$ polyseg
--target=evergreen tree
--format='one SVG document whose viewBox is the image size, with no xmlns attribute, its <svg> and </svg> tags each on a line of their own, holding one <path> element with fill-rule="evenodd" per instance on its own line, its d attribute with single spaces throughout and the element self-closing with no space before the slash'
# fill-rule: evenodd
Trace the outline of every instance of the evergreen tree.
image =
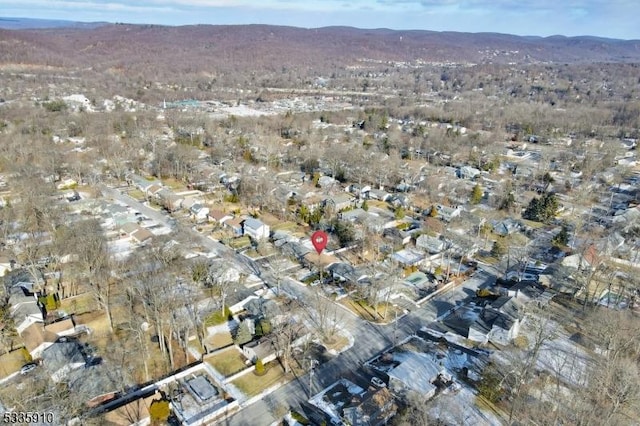
<svg viewBox="0 0 640 426">
<path fill-rule="evenodd" d="M 471 195 L 470 200 L 471 204 L 479 204 L 481 201 L 484 194 L 482 189 L 479 184 L 476 184 L 473 189 Z"/>
<path fill-rule="evenodd" d="M 568 244 L 569 240 L 569 234 L 568 229 L 566 225 L 563 225 L 560 231 L 553 237 L 551 241 L 554 246 L 559 247 L 565 246 Z"/>
<path fill-rule="evenodd" d="M 341 221 L 337 219 L 333 219 L 331 223 L 332 227 L 332 232 L 335 234 L 339 241 L 341 246 L 343 247 L 347 246 L 353 242 L 355 238 L 355 233 L 353 227 L 350 223 Z"/>
<path fill-rule="evenodd" d="M 234 339 L 234 343 L 238 345 L 242 345 L 251 341 L 252 337 L 250 329 L 247 321 L 243 321 L 238 328 Z"/>
<path fill-rule="evenodd" d="M 545 223 L 549 223 L 556 215 L 559 205 L 555 195 L 552 193 L 546 193 L 539 198 L 533 198 L 530 202 L 522 216 L 526 219 Z"/>
</svg>

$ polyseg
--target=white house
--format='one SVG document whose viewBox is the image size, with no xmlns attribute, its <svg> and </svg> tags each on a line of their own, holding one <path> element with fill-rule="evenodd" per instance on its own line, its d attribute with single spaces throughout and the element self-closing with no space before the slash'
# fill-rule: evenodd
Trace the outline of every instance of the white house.
<svg viewBox="0 0 640 426">
<path fill-rule="evenodd" d="M 192 205 L 190 209 L 189 209 L 192 216 L 197 222 L 205 221 L 208 220 L 209 208 L 204 206 L 199 203 L 195 203 L 197 204 Z"/>
<path fill-rule="evenodd" d="M 270 233 L 270 229 L 268 225 L 259 220 L 250 217 L 246 219 L 243 223 L 243 229 L 245 235 L 249 235 L 252 239 L 256 240 L 260 240 L 267 239 Z"/>
</svg>

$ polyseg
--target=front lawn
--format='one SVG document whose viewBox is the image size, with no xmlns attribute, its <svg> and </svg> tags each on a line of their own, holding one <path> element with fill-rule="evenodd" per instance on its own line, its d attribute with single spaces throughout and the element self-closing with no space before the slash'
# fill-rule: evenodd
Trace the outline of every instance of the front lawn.
<svg viewBox="0 0 640 426">
<path fill-rule="evenodd" d="M 288 377 L 278 362 L 274 361 L 265 366 L 267 370 L 265 374 L 259 377 L 252 372 L 243 375 L 230 383 L 234 384 L 241 392 L 250 397 L 257 395 L 261 392 Z"/>
<path fill-rule="evenodd" d="M 221 374 L 227 377 L 232 376 L 248 367 L 245 363 L 246 359 L 236 348 L 232 348 L 219 354 L 206 358 L 205 362 L 209 364 Z M 252 372 L 247 374 L 252 375 Z"/>
<path fill-rule="evenodd" d="M 344 298 L 338 303 L 340 303 L 365 320 L 378 323 L 386 323 L 392 321 L 395 317 L 395 307 L 391 304 L 387 304 L 383 302 L 378 304 L 377 310 L 372 306 L 363 300 L 355 301 L 350 298 Z M 399 307 L 398 309 L 398 316 L 403 313 Z"/>
<path fill-rule="evenodd" d="M 228 242 L 229 247 L 233 249 L 238 250 L 251 246 L 251 241 L 249 236 L 244 236 L 236 238 L 235 238 L 229 241 Z"/>
<path fill-rule="evenodd" d="M 22 349 L 18 349 L 11 352 L 4 354 L 0 357 L 0 380 L 20 370 L 23 365 L 27 362 L 24 356 L 24 352 Z"/>
</svg>

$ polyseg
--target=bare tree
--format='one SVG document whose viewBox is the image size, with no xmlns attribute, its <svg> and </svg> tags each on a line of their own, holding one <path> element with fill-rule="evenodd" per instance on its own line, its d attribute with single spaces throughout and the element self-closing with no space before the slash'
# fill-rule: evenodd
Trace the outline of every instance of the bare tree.
<svg viewBox="0 0 640 426">
<path fill-rule="evenodd" d="M 287 315 L 274 322 L 272 332 L 274 339 L 274 345 L 279 359 L 286 374 L 291 371 L 290 363 L 293 350 L 293 345 L 296 340 L 301 337 L 304 332 L 305 328 L 303 324 L 298 317 L 299 310 L 296 302 L 291 301 L 286 305 Z"/>
<path fill-rule="evenodd" d="M 315 291 L 311 297 L 308 305 L 302 307 L 304 313 L 308 319 L 313 325 L 322 340 L 327 341 L 331 340 L 336 334 L 338 330 L 340 321 L 342 314 L 334 303 L 321 294 L 321 286 L 317 286 Z"/>
<path fill-rule="evenodd" d="M 77 223 L 75 228 L 77 237 L 74 242 L 75 252 L 81 269 L 84 273 L 87 280 L 88 287 L 100 307 L 104 310 L 107 317 L 110 330 L 113 331 L 113 320 L 111 312 L 112 304 L 112 299 L 115 282 L 114 278 L 110 272 L 110 258 L 106 238 L 102 230 L 98 221 L 92 219 Z"/>
</svg>

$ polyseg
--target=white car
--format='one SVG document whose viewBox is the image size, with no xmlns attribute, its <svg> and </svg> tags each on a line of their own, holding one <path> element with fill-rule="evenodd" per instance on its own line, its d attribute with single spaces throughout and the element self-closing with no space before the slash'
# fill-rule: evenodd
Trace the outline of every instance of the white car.
<svg viewBox="0 0 640 426">
<path fill-rule="evenodd" d="M 33 370 L 37 367 L 37 364 L 35 363 L 28 363 L 23 366 L 20 371 L 20 374 L 23 375 L 27 374 Z"/>
<path fill-rule="evenodd" d="M 384 381 L 383 381 L 379 378 L 374 376 L 374 377 L 371 378 L 371 383 L 375 386 L 382 388 L 386 387 L 386 385 Z"/>
</svg>

